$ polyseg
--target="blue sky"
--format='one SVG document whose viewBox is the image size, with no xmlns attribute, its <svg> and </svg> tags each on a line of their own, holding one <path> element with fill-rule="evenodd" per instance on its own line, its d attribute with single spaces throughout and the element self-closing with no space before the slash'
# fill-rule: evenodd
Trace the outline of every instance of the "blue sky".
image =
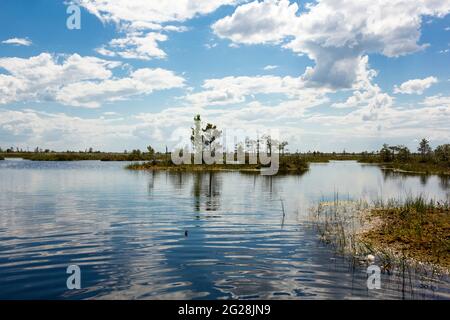
<svg viewBox="0 0 450 320">
<path fill-rule="evenodd" d="M 313 2 L 280 0 L 249 1 L 229 0 L 144 1 L 86 0 L 73 1 L 81 10 L 81 30 L 69 30 L 66 25 L 68 1 L 46 0 L 3 0 L 0 5 L 0 146 L 33 149 L 37 146 L 59 150 L 92 148 L 115 151 L 145 147 L 150 144 L 160 149 L 185 143 L 193 116 L 199 112 L 205 120 L 216 123 L 239 140 L 271 131 L 290 143 L 289 150 L 358 151 L 378 149 L 382 143 L 404 144 L 414 149 L 418 139 L 428 137 L 434 145 L 450 142 L 450 1 L 366 1 L 322 0 Z"/>
</svg>

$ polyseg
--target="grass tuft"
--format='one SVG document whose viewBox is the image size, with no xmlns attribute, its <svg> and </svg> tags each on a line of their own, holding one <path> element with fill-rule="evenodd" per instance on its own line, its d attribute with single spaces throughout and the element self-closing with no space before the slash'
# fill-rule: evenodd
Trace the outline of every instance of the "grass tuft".
<svg viewBox="0 0 450 320">
<path fill-rule="evenodd" d="M 322 240 L 331 245 L 341 254 L 348 254 L 361 259 L 369 253 L 377 255 L 384 266 L 389 266 L 407 260 L 417 264 L 422 264 L 440 268 L 442 270 L 450 271 L 450 207 L 449 202 L 439 202 L 428 200 L 423 196 L 417 197 L 409 197 L 405 200 L 391 200 L 375 202 L 373 206 L 369 206 L 361 202 L 345 202 L 337 200 L 331 203 L 321 203 L 311 211 L 314 224 Z"/>
</svg>

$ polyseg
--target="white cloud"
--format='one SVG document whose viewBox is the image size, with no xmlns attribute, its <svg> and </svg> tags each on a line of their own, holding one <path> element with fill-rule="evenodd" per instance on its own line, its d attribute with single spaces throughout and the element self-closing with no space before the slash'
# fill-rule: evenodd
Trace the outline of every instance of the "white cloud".
<svg viewBox="0 0 450 320">
<path fill-rule="evenodd" d="M 90 147 L 101 150 L 115 150 L 119 151 L 123 150 L 122 145 L 128 145 L 133 142 L 133 124 L 117 123 L 116 119 L 90 118 L 84 118 L 71 116 L 61 113 L 53 113 L 39 112 L 31 109 L 23 110 L 4 110 L 0 109 L 0 134 L 2 137 L 2 144 L 9 146 L 19 146 L 26 149 L 28 147 L 32 150 L 37 146 L 59 150 L 66 150 L 69 148 L 75 150 L 84 150 Z"/>
<path fill-rule="evenodd" d="M 438 78 L 432 76 L 422 79 L 416 79 L 410 80 L 405 82 L 399 86 L 395 86 L 394 89 L 394 93 L 399 94 L 415 94 L 422 95 L 426 89 L 430 88 L 432 85 L 438 82 Z"/>
<path fill-rule="evenodd" d="M 279 66 L 275 65 L 268 65 L 264 67 L 263 70 L 268 71 L 277 69 Z"/>
<path fill-rule="evenodd" d="M 290 141 L 290 149 L 334 151 L 351 148 L 356 151 L 377 148 L 384 142 L 401 143 L 411 142 L 411 148 L 416 145 L 415 139 L 422 136 L 424 131 L 434 143 L 444 143 L 450 139 L 449 121 L 450 113 L 449 97 L 446 104 L 443 96 L 440 103 L 430 101 L 430 106 L 401 108 L 391 105 L 381 104 L 374 110 L 368 104 L 345 114 L 339 115 L 330 115 L 311 108 L 328 102 L 326 98 L 319 99 L 313 96 L 289 100 L 277 104 L 269 105 L 254 101 L 232 111 L 221 108 L 202 108 L 195 105 L 171 108 L 156 112 L 126 116 L 122 119 L 108 113 L 111 117 L 90 118 L 74 117 L 57 113 L 50 114 L 31 110 L 13 111 L 0 109 L 0 135 L 5 146 L 34 147 L 38 146 L 60 150 L 72 149 L 83 150 L 91 146 L 95 149 L 117 151 L 133 148 L 144 148 L 150 143 L 162 151 L 166 145 L 171 149 L 180 142 L 189 143 L 190 128 L 195 114 L 201 114 L 204 121 L 213 123 L 230 133 L 241 132 L 241 138 L 271 131 L 279 131 L 282 138 Z M 367 147 L 371 142 L 373 147 Z"/>
<path fill-rule="evenodd" d="M 28 39 L 24 38 L 13 38 L 6 40 L 2 41 L 2 44 L 7 44 L 21 46 L 30 46 L 32 45 L 32 41 Z"/>
<path fill-rule="evenodd" d="M 167 36 L 160 33 L 151 32 L 147 33 L 137 32 L 129 33 L 123 38 L 117 38 L 110 41 L 108 45 L 97 49 L 98 53 L 103 55 L 112 57 L 119 56 L 126 59 L 134 59 L 149 60 L 155 58 L 161 59 L 166 57 L 166 53 L 158 47 L 158 42 L 163 42 L 167 40 Z"/>
<path fill-rule="evenodd" d="M 224 5 L 235 5 L 243 0 L 184 0 L 180 1 L 166 0 L 153 1 L 145 0 L 122 1 L 112 0 L 77 0 L 79 4 L 103 21 L 119 23 L 119 22 L 148 23 L 160 24 L 170 22 L 182 22 L 193 18 L 197 16 L 212 13 L 220 7 Z"/>
<path fill-rule="evenodd" d="M 142 21 L 134 21 L 130 22 L 123 22 L 121 26 L 122 29 L 132 32 L 145 31 L 152 30 L 162 32 L 160 31 L 177 32 L 185 32 L 189 30 L 186 26 L 168 25 L 162 26 L 162 25 L 150 22 Z"/>
<path fill-rule="evenodd" d="M 218 43 L 212 42 L 214 43 L 208 43 L 204 45 L 206 49 L 207 49 L 209 50 L 214 48 L 218 46 Z"/>
<path fill-rule="evenodd" d="M 304 77 L 311 85 L 326 86 L 334 88 L 350 88 L 361 74 L 355 70 L 366 71 L 359 69 L 363 55 L 373 53 L 380 53 L 388 57 L 395 57 L 412 53 L 426 48 L 428 44 L 420 44 L 422 16 L 442 17 L 450 12 L 450 0 L 422 0 L 418 1 L 398 0 L 363 0 L 359 1 L 337 0 L 321 0 L 307 4 L 305 12 L 297 12 L 297 5 L 285 0 L 267 0 L 262 2 L 256 1 L 238 7 L 233 15 L 224 18 L 213 24 L 213 30 L 218 36 L 229 39 L 237 44 L 258 44 L 284 42 L 284 47 L 301 54 L 307 54 L 309 58 L 315 61 L 315 67 L 306 69 Z M 264 25 L 268 25 L 270 30 L 265 30 Z"/>
<path fill-rule="evenodd" d="M 111 62 L 92 57 L 82 57 L 76 54 L 65 58 L 53 56 L 47 53 L 43 53 L 38 56 L 27 58 L 29 59 L 17 58 L 0 58 L 0 67 L 6 70 L 7 74 L 0 73 L 0 103 L 4 104 L 19 101 L 25 101 L 29 100 L 36 101 L 49 100 L 60 87 L 70 83 L 94 79 L 103 80 L 112 77 L 111 69 L 118 66 L 118 62 Z M 62 60 L 60 64 L 58 60 Z"/>
<path fill-rule="evenodd" d="M 383 113 L 388 112 L 393 106 L 395 99 L 386 93 L 384 93 L 378 85 L 373 83 L 373 79 L 377 76 L 376 70 L 366 70 L 366 72 L 361 72 L 354 86 L 355 90 L 353 91 L 353 95 L 348 98 L 345 102 L 333 103 L 330 107 L 339 109 L 354 108 L 358 109 L 352 112 L 358 119 L 358 121 L 366 122 L 377 121 Z M 360 68 L 368 69 L 368 57 L 364 56 L 361 61 Z"/>
<path fill-rule="evenodd" d="M 246 44 L 277 43 L 284 39 L 286 36 L 291 35 L 297 20 L 296 12 L 299 10 L 297 3 L 290 4 L 288 0 L 270 0 L 262 2 L 256 1 L 239 6 L 232 15 L 224 18 L 218 21 L 212 26 L 213 30 L 219 37 L 231 39 L 234 43 Z"/>
<path fill-rule="evenodd" d="M 20 58 L 0 58 L 0 67 L 6 70 L 7 74 L 0 73 L 0 104 L 6 104 L 16 102 L 31 102 L 53 101 L 67 105 L 91 108 L 99 107 L 102 103 L 126 99 L 132 96 L 151 93 L 156 90 L 162 90 L 172 88 L 178 88 L 184 86 L 184 79 L 167 70 L 159 69 L 138 69 L 129 76 L 118 78 L 113 77 L 112 70 L 122 64 L 93 57 L 82 57 L 77 54 L 69 56 L 53 56 L 47 53 L 43 53 L 37 56 L 26 59 Z"/>
<path fill-rule="evenodd" d="M 424 105 L 428 107 L 446 107 L 450 108 L 450 96 L 447 96 L 438 95 L 434 96 L 426 97 L 422 103 Z"/>
<path fill-rule="evenodd" d="M 318 130 L 319 134 L 328 135 L 332 132 L 334 137 L 341 137 L 349 140 L 347 146 L 352 144 L 356 138 L 363 138 L 366 142 L 370 139 L 375 139 L 378 147 L 389 140 L 399 143 L 399 141 L 412 141 L 422 136 L 424 131 L 434 142 L 447 142 L 450 138 L 450 131 L 448 119 L 450 118 L 450 107 L 446 107 L 432 108 L 428 107 L 424 108 L 404 108 L 388 107 L 380 109 L 373 115 L 364 108 L 356 110 L 346 115 L 341 116 L 318 114 L 304 120 L 305 123 L 313 126 Z"/>
<path fill-rule="evenodd" d="M 159 43 L 169 40 L 163 32 L 183 32 L 188 30 L 186 26 L 171 24 L 167 25 L 167 23 L 182 22 L 200 15 L 211 13 L 223 5 L 234 5 L 243 1 L 239 0 L 185 0 L 181 1 L 163 0 L 157 1 L 139 0 L 127 1 L 105 0 L 78 0 L 77 2 L 91 13 L 95 15 L 103 22 L 112 22 L 116 24 L 124 37 L 112 39 L 108 44 L 96 49 L 99 54 L 113 57 L 117 56 L 127 59 L 133 59 L 148 60 L 156 58 L 160 59 L 166 57 L 166 53 L 159 47 Z"/>
<path fill-rule="evenodd" d="M 184 79 L 176 75 L 171 71 L 160 69 L 146 69 L 139 69 L 134 72 L 128 77 L 117 79 L 109 79 L 99 82 L 87 81 L 70 84 L 62 88 L 57 93 L 55 98 L 59 102 L 66 105 L 81 107 L 94 108 L 100 107 L 102 103 L 125 100 L 131 97 L 149 94 L 154 91 L 163 90 L 174 88 L 180 88 L 184 86 Z"/>
<path fill-rule="evenodd" d="M 203 90 L 199 92 L 190 94 L 184 97 L 191 104 L 203 106 L 210 106 L 236 104 L 245 102 L 247 97 L 262 94 L 281 94 L 289 98 L 295 98 L 313 95 L 322 95 L 326 93 L 326 90 L 306 89 L 302 79 L 288 76 L 284 77 L 272 76 L 252 76 L 254 77 L 243 76 L 237 77 L 231 76 L 225 78 L 205 80 L 202 86 Z"/>
<path fill-rule="evenodd" d="M 370 112 L 366 114 L 366 118 L 375 116 L 377 110 L 387 107 L 392 106 L 393 102 L 393 98 L 387 94 L 382 92 L 380 88 L 376 85 L 374 85 L 369 88 L 365 90 L 358 90 L 354 92 L 352 96 L 348 98 L 345 102 L 341 103 L 335 103 L 330 107 L 337 108 L 358 108 L 365 107 Z"/>
</svg>

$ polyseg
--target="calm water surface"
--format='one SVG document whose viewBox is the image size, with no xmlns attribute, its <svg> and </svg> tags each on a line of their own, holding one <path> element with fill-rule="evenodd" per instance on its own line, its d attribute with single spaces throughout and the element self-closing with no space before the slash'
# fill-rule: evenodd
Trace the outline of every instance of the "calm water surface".
<svg viewBox="0 0 450 320">
<path fill-rule="evenodd" d="M 36 162 L 8 160 L 0 162 L 0 299 L 157 299 L 264 299 L 385 298 L 450 299 L 450 283 L 446 277 L 382 275 L 382 290 L 367 290 L 365 267 L 353 267 L 321 242 L 306 220 L 308 208 L 321 200 L 332 199 L 337 192 L 341 199 L 360 199 L 373 200 L 404 197 L 420 194 L 439 200 L 449 199 L 449 178 L 399 175 L 381 171 L 378 167 L 361 165 L 355 162 L 339 162 L 312 165 L 311 170 L 303 176 L 264 177 L 233 172 L 203 173 L 136 172 L 124 170 L 125 163 L 77 162 Z M 66 268 L 73 264 L 80 265 L 82 272 L 82 290 L 69 292 L 66 287 Z"/>
</svg>

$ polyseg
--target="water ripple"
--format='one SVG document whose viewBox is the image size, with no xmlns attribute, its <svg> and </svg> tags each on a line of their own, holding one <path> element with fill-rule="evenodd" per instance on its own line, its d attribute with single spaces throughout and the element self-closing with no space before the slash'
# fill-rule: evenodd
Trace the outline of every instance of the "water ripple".
<svg viewBox="0 0 450 320">
<path fill-rule="evenodd" d="M 400 195 L 409 190 L 426 191 L 438 199 L 445 197 L 448 192 L 436 177 L 431 177 L 425 185 L 416 177 L 401 178 L 394 176 L 383 180 L 381 171 L 375 167 L 360 167 L 358 163 L 315 167 L 304 177 L 281 177 L 271 178 L 233 173 L 202 174 L 194 173 L 139 173 L 123 170 L 124 163 L 75 162 L 71 163 L 39 163 L 24 161 L 5 161 L 0 164 L 0 299 L 313 299 L 335 298 L 340 299 L 400 299 L 405 298 L 450 299 L 450 286 L 447 278 L 416 276 L 405 285 L 405 276 L 382 274 L 383 289 L 375 292 L 367 290 L 364 266 L 354 266 L 318 241 L 317 236 L 305 221 L 306 208 L 319 199 L 331 197 L 337 189 L 355 198 L 371 195 Z M 73 264 L 79 265 L 82 271 L 82 290 L 68 291 L 66 285 L 66 267 Z M 284 201 L 286 213 L 284 218 L 279 199 Z M 322 182 L 326 178 L 331 184 L 327 187 Z M 349 171 L 355 177 L 348 182 Z"/>
</svg>

